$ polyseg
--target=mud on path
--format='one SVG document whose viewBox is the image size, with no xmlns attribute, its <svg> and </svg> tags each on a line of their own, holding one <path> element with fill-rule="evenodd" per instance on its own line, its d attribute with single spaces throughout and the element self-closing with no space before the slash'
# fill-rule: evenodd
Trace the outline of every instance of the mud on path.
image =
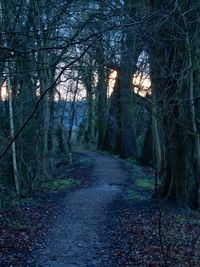
<svg viewBox="0 0 200 267">
<path fill-rule="evenodd" d="M 99 267 L 112 266 L 109 260 L 109 239 L 107 239 L 105 230 L 107 206 L 122 196 L 123 192 L 123 187 L 127 177 L 127 172 L 120 167 L 120 160 L 115 159 L 110 156 L 99 153 L 91 152 L 82 152 L 87 156 L 94 160 L 94 166 L 92 174 L 92 185 L 87 187 L 80 188 L 68 194 L 64 200 L 64 211 L 57 218 L 55 222 L 51 227 L 47 235 L 47 237 L 41 249 L 36 252 L 36 266 L 63 267 L 83 267 L 87 266 L 91 267 L 95 266 Z"/>
</svg>

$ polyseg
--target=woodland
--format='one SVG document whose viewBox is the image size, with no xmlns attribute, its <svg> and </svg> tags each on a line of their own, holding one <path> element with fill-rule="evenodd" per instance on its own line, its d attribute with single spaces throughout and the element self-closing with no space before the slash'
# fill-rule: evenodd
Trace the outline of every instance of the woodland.
<svg viewBox="0 0 200 267">
<path fill-rule="evenodd" d="M 57 181 L 58 169 L 64 165 L 69 171 L 75 160 L 74 151 L 84 150 L 103 151 L 126 161 L 139 164 L 155 174 L 154 188 L 151 195 L 160 202 L 177 207 L 198 212 L 199 205 L 200 163 L 200 0 L 116 0 L 110 1 L 80 0 L 0 0 L 0 210 L 5 210 L 17 199 L 23 199 L 40 191 L 42 186 Z M 164 257 L 164 265 L 140 265 L 143 266 L 168 266 Z M 200 266 L 196 265 L 170 265 L 173 266 Z M 130 266 L 120 263 L 114 266 Z M 160 237 L 161 250 L 163 254 L 162 240 Z"/>
</svg>

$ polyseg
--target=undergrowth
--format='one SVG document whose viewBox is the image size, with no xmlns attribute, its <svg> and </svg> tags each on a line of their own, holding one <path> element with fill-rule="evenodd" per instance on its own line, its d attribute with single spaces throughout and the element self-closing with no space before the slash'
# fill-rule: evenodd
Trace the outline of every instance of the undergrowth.
<svg viewBox="0 0 200 267">
<path fill-rule="evenodd" d="M 17 195 L 14 189 L 10 190 L 6 197 L 3 198 L 3 201 L 1 201 L 1 195 L 0 198 L 0 211 L 6 210 L 10 208 L 21 206 L 25 206 L 36 205 L 41 197 L 48 195 L 50 193 L 56 193 L 62 191 L 67 191 L 76 187 L 80 185 L 81 181 L 77 179 L 70 175 L 70 171 L 71 171 L 82 166 L 88 166 L 88 167 L 92 166 L 92 162 L 89 158 L 74 152 L 73 157 L 73 161 L 71 165 L 65 165 L 65 162 L 63 158 L 60 158 L 60 165 L 58 162 L 58 166 L 62 166 L 57 168 L 57 171 L 55 177 L 51 178 L 46 177 L 39 182 L 34 188 L 31 192 L 22 190 L 20 194 L 21 195 Z"/>
</svg>

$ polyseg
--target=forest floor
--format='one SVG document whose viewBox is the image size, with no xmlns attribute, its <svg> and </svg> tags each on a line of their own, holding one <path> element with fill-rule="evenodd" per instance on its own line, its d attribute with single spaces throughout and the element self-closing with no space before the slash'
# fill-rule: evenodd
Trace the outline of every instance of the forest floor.
<svg viewBox="0 0 200 267">
<path fill-rule="evenodd" d="M 0 267 L 17 266 L 21 267 L 25 266 L 74 267 L 126 267 L 130 266 L 149 267 L 163 266 L 158 231 L 159 212 L 157 206 L 156 201 L 152 199 L 154 180 L 154 171 L 150 168 L 145 167 L 130 161 L 123 161 L 115 157 L 110 156 L 104 153 L 90 152 L 84 152 L 80 154 L 84 159 L 81 164 L 76 165 L 68 174 L 64 174 L 65 165 L 61 165 L 62 179 L 66 175 L 78 181 L 79 186 L 73 190 L 61 190 L 41 196 L 36 203 L 27 203 L 0 213 Z M 161 204 L 162 212 L 162 234 L 166 260 L 169 267 L 200 267 L 200 212 L 174 208 L 166 204 Z"/>
</svg>

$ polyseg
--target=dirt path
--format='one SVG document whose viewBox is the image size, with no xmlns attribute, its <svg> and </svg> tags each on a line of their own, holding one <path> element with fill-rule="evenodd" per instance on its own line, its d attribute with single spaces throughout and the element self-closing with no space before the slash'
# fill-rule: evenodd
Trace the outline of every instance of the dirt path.
<svg viewBox="0 0 200 267">
<path fill-rule="evenodd" d="M 108 250 L 109 248 L 109 240 L 106 240 L 105 231 L 105 226 L 107 206 L 113 201 L 120 197 L 123 192 L 123 188 L 126 178 L 126 172 L 120 168 L 119 160 L 115 159 L 110 156 L 92 152 L 84 152 L 84 154 L 95 160 L 95 164 L 92 175 L 92 185 L 88 187 L 82 188 L 70 193 L 65 199 L 65 211 L 56 219 L 55 224 L 51 227 L 44 245 L 37 253 L 37 266 L 60 267 L 84 267 L 86 266 L 91 267 L 95 266 L 104 267 L 113 266 L 109 264 Z"/>
</svg>

